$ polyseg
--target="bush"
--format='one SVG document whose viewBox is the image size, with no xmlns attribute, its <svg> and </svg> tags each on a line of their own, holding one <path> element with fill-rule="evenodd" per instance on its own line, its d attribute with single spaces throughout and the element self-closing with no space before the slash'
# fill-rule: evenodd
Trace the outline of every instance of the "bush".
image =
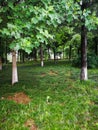
<svg viewBox="0 0 98 130">
<path fill-rule="evenodd" d="M 87 56 L 87 60 L 88 68 L 96 68 L 98 65 L 98 56 L 97 56 L 93 53 L 88 53 Z M 81 56 L 80 55 L 76 57 L 73 61 L 73 65 L 77 67 L 81 67 Z"/>
</svg>

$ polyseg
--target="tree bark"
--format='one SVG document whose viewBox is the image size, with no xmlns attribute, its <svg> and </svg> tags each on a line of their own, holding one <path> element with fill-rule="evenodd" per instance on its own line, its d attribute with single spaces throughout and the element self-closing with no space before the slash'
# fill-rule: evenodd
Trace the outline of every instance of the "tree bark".
<svg viewBox="0 0 98 130">
<path fill-rule="evenodd" d="M 65 54 L 64 45 L 63 48 L 63 60 L 65 58 Z"/>
<path fill-rule="evenodd" d="M 48 60 L 50 60 L 50 48 L 48 46 Z"/>
<path fill-rule="evenodd" d="M 69 60 L 71 60 L 72 56 L 72 45 L 69 45 Z"/>
<path fill-rule="evenodd" d="M 77 51 L 78 57 L 80 54 L 80 46 L 79 48 L 78 46 Z"/>
<path fill-rule="evenodd" d="M 33 50 L 33 57 L 34 61 L 37 61 L 37 49 L 35 47 Z"/>
<path fill-rule="evenodd" d="M 7 64 L 8 63 L 7 56 L 7 46 L 6 44 L 5 53 L 5 63 Z"/>
<path fill-rule="evenodd" d="M 23 63 L 25 62 L 25 54 L 24 50 L 20 50 L 19 53 L 20 51 L 20 62 Z"/>
<path fill-rule="evenodd" d="M 83 24 L 81 27 L 81 67 L 80 80 L 87 80 L 88 79 L 87 68 L 87 34 L 85 25 Z"/>
<path fill-rule="evenodd" d="M 2 57 L 0 55 L 0 70 L 2 70 Z"/>
<path fill-rule="evenodd" d="M 56 51 L 54 47 L 53 51 L 54 55 L 54 62 L 56 65 Z"/>
<path fill-rule="evenodd" d="M 41 42 L 40 47 L 40 54 L 41 66 L 42 68 L 44 66 L 43 55 L 43 47 Z"/>
<path fill-rule="evenodd" d="M 17 67 L 16 55 L 16 51 L 14 49 L 12 52 L 12 85 L 18 82 L 18 78 Z"/>
<path fill-rule="evenodd" d="M 95 54 L 98 55 L 98 45 L 96 40 L 95 47 Z"/>
<path fill-rule="evenodd" d="M 22 51 L 22 63 L 26 62 L 25 61 L 25 53 L 23 49 Z"/>
</svg>

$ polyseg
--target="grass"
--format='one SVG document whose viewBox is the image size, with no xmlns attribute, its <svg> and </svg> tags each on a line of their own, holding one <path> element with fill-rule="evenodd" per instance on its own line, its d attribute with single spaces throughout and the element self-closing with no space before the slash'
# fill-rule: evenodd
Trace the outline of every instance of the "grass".
<svg viewBox="0 0 98 130">
<path fill-rule="evenodd" d="M 18 67 L 19 79 L 19 83 L 18 83 L 13 86 L 11 86 L 11 65 L 5 65 L 2 72 L 0 72 L 0 126 L 0 130 L 29 130 L 30 128 L 25 126 L 25 122 L 29 119 L 35 120 L 34 121 L 38 129 L 39 130 L 98 130 L 98 81 L 97 83 L 98 77 L 98 69 L 89 69 L 89 80 L 85 82 L 80 82 L 79 79 L 80 69 L 72 67 L 69 63 L 64 62 L 60 62 L 56 64 L 52 62 L 47 62 L 45 63 L 45 67 L 40 67 L 39 63 L 35 63 L 31 62 L 32 63 L 19 64 Z M 26 105 L 22 104 L 18 104 L 13 101 L 10 101 L 6 99 L 2 100 L 2 97 L 6 97 L 10 95 L 12 95 L 17 92 L 23 92 L 31 98 L 31 102 L 30 103 Z"/>
</svg>

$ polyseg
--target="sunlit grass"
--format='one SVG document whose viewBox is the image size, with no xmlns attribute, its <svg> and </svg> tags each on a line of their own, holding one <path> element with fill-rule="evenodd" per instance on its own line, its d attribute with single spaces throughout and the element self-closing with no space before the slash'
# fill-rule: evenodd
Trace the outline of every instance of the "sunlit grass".
<svg viewBox="0 0 98 130">
<path fill-rule="evenodd" d="M 4 65 L 4 70 L 1 72 L 0 77 L 0 98 L 1 96 L 0 105 L 0 130 L 27 130 L 31 128 L 25 126 L 25 122 L 29 119 L 33 119 L 35 123 L 38 128 L 38 130 L 97 130 L 98 128 L 98 81 L 97 83 L 98 77 L 98 69 L 93 69 L 89 70 L 89 81 L 85 82 L 80 82 L 79 77 L 80 73 L 80 69 L 72 67 L 69 63 L 63 62 L 62 62 L 55 64 L 52 61 L 51 63 L 45 62 L 46 66 L 42 68 L 41 68 L 39 63 L 30 63 L 20 64 L 18 65 L 19 83 L 18 83 L 13 86 L 11 86 L 11 65 L 5 66 Z M 6 97 L 9 95 L 16 93 L 17 92 L 23 92 L 28 95 L 31 99 L 30 103 L 26 105 L 22 104 L 18 104 L 12 101 L 9 101 L 5 99 L 2 100 L 2 97 Z"/>
</svg>

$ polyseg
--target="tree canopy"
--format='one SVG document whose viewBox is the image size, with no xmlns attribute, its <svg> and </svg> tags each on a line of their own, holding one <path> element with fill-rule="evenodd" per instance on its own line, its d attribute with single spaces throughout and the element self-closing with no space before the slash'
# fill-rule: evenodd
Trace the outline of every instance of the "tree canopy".
<svg viewBox="0 0 98 130">
<path fill-rule="evenodd" d="M 62 46 L 67 45 L 74 46 L 74 44 L 78 44 L 78 48 L 82 48 L 81 49 L 81 59 L 83 64 L 81 65 L 83 69 L 83 67 L 87 67 L 86 60 L 87 62 L 87 52 L 86 48 L 87 44 L 87 32 L 97 29 L 98 23 L 98 13 L 97 8 L 98 8 L 97 4 L 97 0 L 53 0 L 55 1 L 49 0 L 13 0 L 11 1 L 7 0 L 5 1 L 1 0 L 0 3 L 0 33 L 1 43 L 3 47 L 6 40 L 6 46 L 10 47 L 11 50 L 20 50 L 20 49 L 24 50 L 28 53 L 32 52 L 33 48 L 37 48 L 42 44 L 50 46 L 50 45 L 55 46 Z M 81 43 L 81 47 L 80 47 L 79 42 L 81 42 Z M 79 36 L 81 36 L 81 41 L 80 40 Z"/>
</svg>

